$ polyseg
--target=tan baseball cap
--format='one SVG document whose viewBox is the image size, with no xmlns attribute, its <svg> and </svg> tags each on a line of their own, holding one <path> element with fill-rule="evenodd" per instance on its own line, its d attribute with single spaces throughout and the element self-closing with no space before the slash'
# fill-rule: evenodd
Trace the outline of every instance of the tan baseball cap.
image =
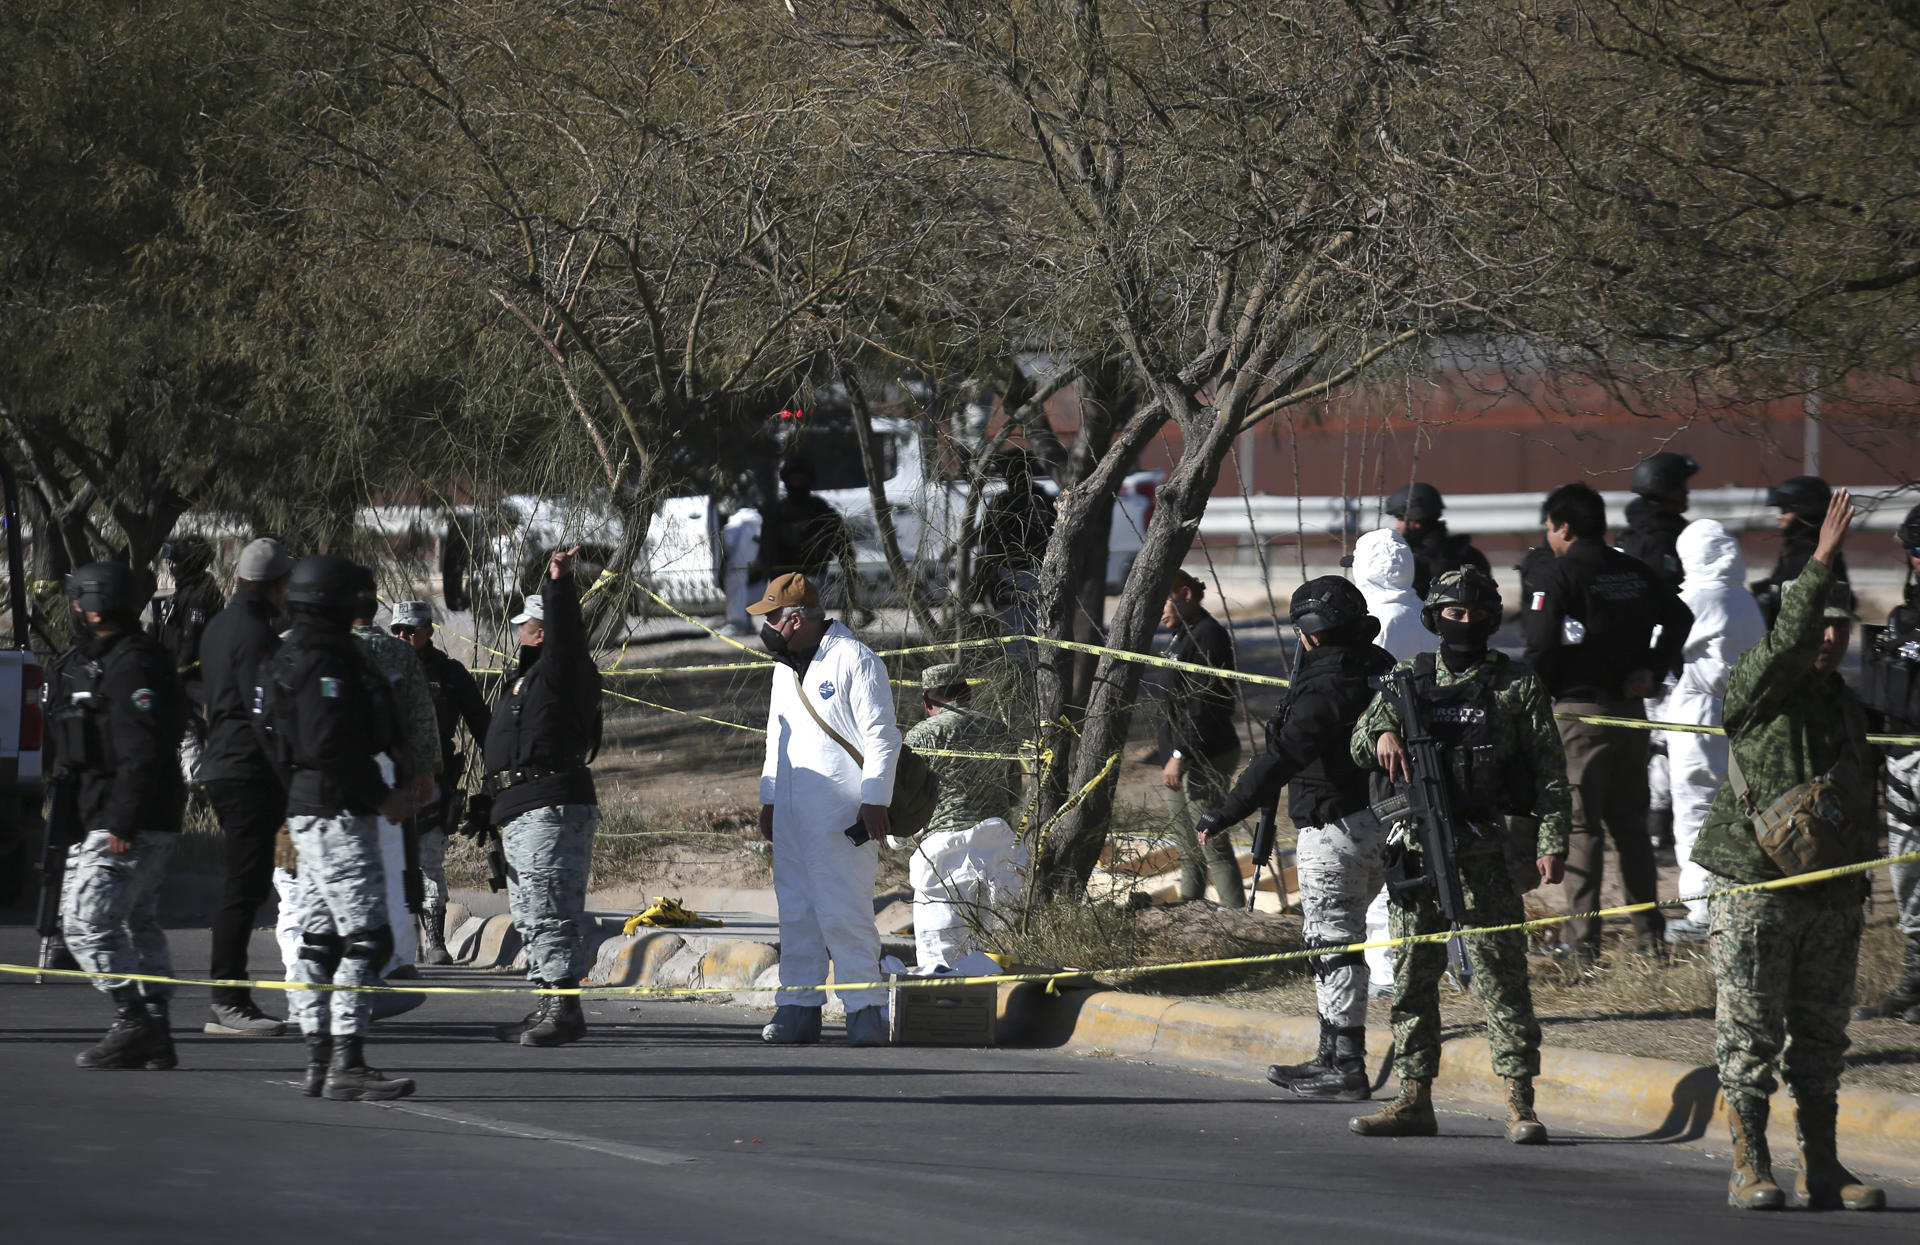
<svg viewBox="0 0 1920 1245">
<path fill-rule="evenodd" d="M 816 589 L 802 573 L 794 572 L 775 577 L 769 584 L 766 595 L 759 601 L 747 607 L 747 614 L 758 616 L 765 615 L 784 608 L 818 606 L 819 595 Z"/>
</svg>

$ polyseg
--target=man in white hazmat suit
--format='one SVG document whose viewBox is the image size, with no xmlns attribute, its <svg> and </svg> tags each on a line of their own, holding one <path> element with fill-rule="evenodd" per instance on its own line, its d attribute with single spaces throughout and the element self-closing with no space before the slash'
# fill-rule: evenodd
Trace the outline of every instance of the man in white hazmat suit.
<svg viewBox="0 0 1920 1245">
<path fill-rule="evenodd" d="M 1701 520 L 1690 523 L 1677 538 L 1676 551 L 1685 577 L 1679 595 L 1694 617 L 1683 651 L 1683 667 L 1677 682 L 1656 711 L 1658 720 L 1697 725 L 1721 725 L 1729 672 L 1736 659 L 1766 638 L 1767 624 L 1754 596 L 1745 586 L 1746 569 L 1737 541 L 1717 521 Z M 1727 778 L 1729 747 L 1724 735 L 1662 731 L 1666 742 L 1673 803 L 1675 852 L 1680 864 L 1678 883 L 1681 896 L 1702 896 L 1687 903 L 1687 917 L 1667 922 L 1665 936 L 1667 943 L 1706 943 L 1708 935 L 1708 905 L 1704 896 L 1712 880 L 1708 872 L 1692 860 L 1693 848 L 1716 793 Z"/>
<path fill-rule="evenodd" d="M 881 945 L 872 907 L 880 841 L 890 833 L 889 810 L 901 744 L 887 672 L 882 662 L 839 621 L 827 622 L 815 587 L 799 572 L 776 577 L 748 612 L 761 618 L 761 638 L 776 659 L 761 788 L 760 833 L 771 840 L 781 937 L 780 985 L 809 988 L 782 992 L 774 1018 L 762 1031 L 763 1041 L 779 1045 L 818 1042 L 829 963 L 838 982 L 879 981 Z M 840 990 L 850 1045 L 885 1045 L 888 1039 L 884 989 Z"/>
<path fill-rule="evenodd" d="M 1381 623 L 1381 631 L 1374 643 L 1400 662 L 1435 649 L 1438 639 L 1420 619 L 1424 601 L 1411 590 L 1416 567 L 1413 551 L 1404 538 L 1392 529 L 1381 529 L 1362 534 L 1346 562 L 1352 580 L 1367 602 L 1369 614 Z M 1385 995 L 1392 992 L 1394 948 L 1377 946 L 1364 952 L 1370 972 L 1370 993 Z M 1389 899 L 1384 888 L 1374 898 L 1366 914 L 1366 941 L 1380 941 L 1389 938 Z"/>
</svg>

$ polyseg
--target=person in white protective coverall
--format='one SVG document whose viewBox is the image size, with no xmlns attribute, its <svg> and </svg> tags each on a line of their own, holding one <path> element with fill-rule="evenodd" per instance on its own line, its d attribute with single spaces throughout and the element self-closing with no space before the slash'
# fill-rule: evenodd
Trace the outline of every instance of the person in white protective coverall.
<svg viewBox="0 0 1920 1245">
<path fill-rule="evenodd" d="M 950 966 L 980 947 L 980 936 L 1021 893 L 1029 855 L 1007 819 L 1021 793 L 1021 770 L 1011 755 L 1014 742 L 1010 728 L 1002 720 L 974 706 L 969 683 L 960 664 L 941 663 L 922 672 L 922 698 L 928 717 L 907 732 L 905 743 L 929 761 L 940 781 L 938 802 L 926 829 L 915 839 L 889 838 L 889 847 L 911 851 L 910 876 L 914 892 L 914 927 L 919 967 Z M 952 753 L 1001 754 L 957 756 Z"/>
<path fill-rule="evenodd" d="M 1347 560 L 1351 579 L 1366 600 L 1369 614 L 1382 624 L 1374 643 L 1398 661 L 1408 661 L 1420 653 L 1435 650 L 1438 637 L 1421 621 L 1422 599 L 1411 590 L 1416 567 L 1413 551 L 1404 538 L 1393 529 L 1380 529 L 1361 535 Z M 1364 952 L 1370 972 L 1370 994 L 1383 995 L 1392 993 L 1394 948 L 1377 946 Z M 1366 941 L 1380 941 L 1389 938 L 1389 900 L 1384 889 L 1372 901 L 1366 915 Z"/>
<path fill-rule="evenodd" d="M 818 1042 L 829 963 L 838 982 L 878 982 L 881 945 L 872 907 L 880 841 L 890 833 L 889 812 L 901 744 L 887 672 L 882 662 L 839 621 L 827 622 L 815 587 L 799 572 L 778 576 L 748 612 L 761 618 L 762 641 L 776 658 L 761 785 L 760 833 L 771 840 L 781 939 L 780 982 L 787 990 L 761 1038 L 773 1044 Z M 885 989 L 838 990 L 846 1011 L 847 1040 L 854 1045 L 886 1045 L 888 1036 Z"/>
<path fill-rule="evenodd" d="M 1700 520 L 1690 523 L 1677 538 L 1676 549 L 1685 577 L 1679 596 L 1693 614 L 1679 678 L 1659 707 L 1659 720 L 1696 725 L 1721 725 L 1729 671 L 1737 658 L 1764 640 L 1768 629 L 1762 611 L 1745 584 L 1746 567 L 1737 541 L 1718 521 Z M 1729 748 L 1724 735 L 1662 731 L 1667 746 L 1673 806 L 1675 851 L 1680 867 L 1678 883 L 1681 896 L 1702 896 L 1687 903 L 1687 917 L 1667 922 L 1665 936 L 1667 943 L 1706 943 L 1708 935 L 1708 905 L 1704 896 L 1712 880 L 1708 872 L 1692 860 L 1692 851 L 1714 797 L 1728 776 Z"/>
</svg>

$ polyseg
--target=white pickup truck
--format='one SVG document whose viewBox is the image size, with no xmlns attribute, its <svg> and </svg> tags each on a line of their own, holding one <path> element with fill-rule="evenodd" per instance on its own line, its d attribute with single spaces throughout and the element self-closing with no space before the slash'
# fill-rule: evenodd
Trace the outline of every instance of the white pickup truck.
<svg viewBox="0 0 1920 1245">
<path fill-rule="evenodd" d="M 751 507 L 727 512 L 709 495 L 680 495 L 658 500 L 636 574 L 678 608 L 712 615 L 724 610 L 728 577 L 742 575 L 758 549 L 760 515 Z M 875 418 L 876 453 L 885 476 L 882 489 L 904 560 L 916 569 L 924 590 L 936 596 L 948 584 L 967 515 L 968 482 L 937 473 L 920 424 L 908 419 Z M 475 599 L 512 602 L 548 550 L 564 542 L 581 542 L 594 551 L 610 551 L 618 544 L 622 523 L 603 502 L 520 496 L 504 497 L 497 505 L 498 523 L 477 538 L 471 571 Z M 893 596 L 891 576 L 874 517 L 873 504 L 850 425 L 822 420 L 805 430 L 804 450 L 820 476 L 816 493 L 845 517 L 854 541 L 856 570 L 866 585 L 863 601 Z M 1110 587 L 1117 587 L 1137 555 L 1163 472 L 1143 471 L 1127 476 L 1116 502 L 1106 573 Z M 979 505 L 984 507 L 1004 486 L 996 479 L 984 486 Z M 1051 481 L 1041 478 L 1042 490 L 1057 491 Z"/>
</svg>

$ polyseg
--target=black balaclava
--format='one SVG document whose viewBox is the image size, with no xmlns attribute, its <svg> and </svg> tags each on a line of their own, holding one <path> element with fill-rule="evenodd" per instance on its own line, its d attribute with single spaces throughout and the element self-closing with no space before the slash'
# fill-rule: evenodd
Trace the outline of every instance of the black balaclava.
<svg viewBox="0 0 1920 1245">
<path fill-rule="evenodd" d="M 1450 671 L 1458 673 L 1477 663 L 1487 652 L 1488 642 L 1498 627 L 1498 619 L 1474 618 L 1456 621 L 1440 615 L 1434 621 L 1440 640 L 1439 655 Z"/>
</svg>

